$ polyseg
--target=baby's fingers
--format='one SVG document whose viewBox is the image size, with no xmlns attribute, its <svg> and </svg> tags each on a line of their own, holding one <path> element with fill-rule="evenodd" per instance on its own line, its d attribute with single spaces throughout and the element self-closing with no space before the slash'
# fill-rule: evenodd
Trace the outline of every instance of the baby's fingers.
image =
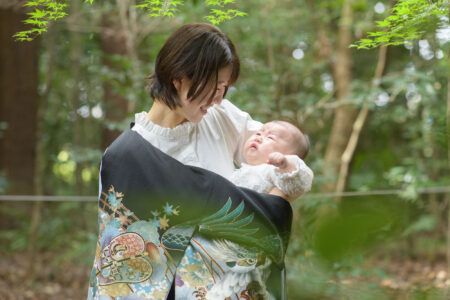
<svg viewBox="0 0 450 300">
<path fill-rule="evenodd" d="M 272 152 L 274 153 L 270 153 L 268 157 L 268 163 L 277 167 L 283 167 L 286 163 L 286 159 L 284 155 L 278 152 Z"/>
</svg>

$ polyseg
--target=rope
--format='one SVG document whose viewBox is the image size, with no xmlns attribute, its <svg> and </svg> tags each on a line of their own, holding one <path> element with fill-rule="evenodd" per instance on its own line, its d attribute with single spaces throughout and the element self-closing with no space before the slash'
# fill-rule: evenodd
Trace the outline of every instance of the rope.
<svg viewBox="0 0 450 300">
<path fill-rule="evenodd" d="M 36 202 L 42 201 L 49 202 L 91 202 L 98 201 L 98 198 L 93 196 L 45 196 L 23 195 L 0 195 L 0 201 L 6 201 L 21 202 L 19 201 Z"/>
<path fill-rule="evenodd" d="M 398 195 L 407 191 L 403 190 L 377 190 L 375 191 L 363 191 L 359 192 L 357 191 L 353 192 L 333 193 L 317 193 L 307 194 L 303 197 L 312 198 L 320 198 L 343 197 L 367 196 L 378 195 Z M 444 187 L 439 187 L 421 188 L 414 190 L 419 194 L 425 194 L 446 193 L 450 193 L 450 186 L 446 186 Z"/>
<path fill-rule="evenodd" d="M 9 201 L 18 202 L 22 201 L 31 202 L 43 201 L 48 202 L 97 202 L 98 198 L 94 196 L 45 196 L 23 195 L 0 195 L 0 201 Z M 308 198 L 322 198 L 345 197 L 366 196 L 389 195 L 398 195 L 405 192 L 405 190 L 378 190 L 374 191 L 349 192 L 337 193 L 313 193 L 304 195 L 303 197 Z M 450 193 L 450 186 L 445 186 L 443 187 L 435 187 L 421 188 L 414 190 L 419 194 Z"/>
</svg>

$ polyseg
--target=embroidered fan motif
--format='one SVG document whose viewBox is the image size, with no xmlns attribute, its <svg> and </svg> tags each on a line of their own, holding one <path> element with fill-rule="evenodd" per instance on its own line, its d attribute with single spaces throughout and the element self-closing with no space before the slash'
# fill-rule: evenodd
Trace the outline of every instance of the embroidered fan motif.
<svg viewBox="0 0 450 300">
<path fill-rule="evenodd" d="M 186 228 L 176 230 L 169 227 L 170 216 L 179 214 L 179 207 L 174 207 L 168 203 L 160 209 L 152 212 L 153 218 L 146 221 L 140 219 L 122 203 L 124 195 L 118 191 L 117 193 L 112 185 L 107 193 L 103 192 L 99 201 L 99 216 L 100 230 L 94 267 L 91 276 L 90 285 L 93 291 L 93 298 L 105 295 L 113 297 L 126 295 L 133 293 L 144 298 L 165 299 L 170 287 L 176 268 L 177 264 L 168 250 L 184 250 L 195 228 Z M 170 243 L 166 242 L 167 236 L 175 231 L 179 234 L 178 239 Z M 177 242 L 177 247 L 172 246 Z M 163 232 L 162 237 L 159 232 Z"/>
<path fill-rule="evenodd" d="M 229 198 L 224 206 L 215 213 L 207 217 L 172 226 L 170 219 L 174 216 L 181 214 L 180 208 L 167 203 L 158 209 L 151 211 L 152 218 L 145 220 L 141 220 L 123 204 L 124 195 L 111 186 L 107 193 L 102 192 L 99 202 L 99 221 L 100 227 L 95 260 L 90 282 L 92 293 L 90 299 L 98 299 L 102 295 L 113 297 L 123 296 L 131 294 L 143 299 L 165 299 L 172 283 L 177 267 L 183 268 L 175 281 L 177 286 L 189 287 L 190 298 L 203 299 L 214 284 L 230 280 L 230 276 L 225 273 L 231 269 L 230 264 L 236 263 L 240 268 L 246 264 L 249 271 L 255 269 L 260 254 L 252 252 L 245 252 L 236 244 L 224 242 L 217 242 L 206 247 L 202 253 L 195 253 L 190 245 L 195 228 L 203 235 L 218 236 L 223 239 L 231 239 L 239 243 L 258 245 L 260 241 L 253 236 L 259 228 L 250 228 L 254 215 L 242 216 L 244 209 L 244 201 L 232 210 L 232 202 Z M 243 296 L 254 279 L 244 275 L 245 284 L 239 284 L 240 292 Z M 208 245 L 208 241 L 194 241 L 200 248 L 202 243 Z M 184 252 L 187 251 L 182 263 L 178 265 Z M 223 249 L 222 256 L 218 254 Z M 210 256 L 207 260 L 204 256 Z M 211 248 L 211 245 L 218 249 Z"/>
</svg>

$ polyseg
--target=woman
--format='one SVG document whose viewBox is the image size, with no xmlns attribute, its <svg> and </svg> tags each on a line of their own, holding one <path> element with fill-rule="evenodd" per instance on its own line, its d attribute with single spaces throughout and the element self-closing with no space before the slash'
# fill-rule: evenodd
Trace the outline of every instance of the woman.
<svg viewBox="0 0 450 300">
<path fill-rule="evenodd" d="M 210 170 L 227 178 L 234 169 L 234 163 L 241 163 L 242 143 L 262 125 L 222 98 L 239 76 L 239 59 L 231 40 L 216 27 L 206 24 L 186 24 L 170 36 L 156 58 L 155 73 L 151 76 L 150 95 L 155 99 L 150 111 L 137 114 L 132 131 L 125 132 L 105 152 L 101 166 L 100 230 L 96 258 L 91 278 L 89 297 L 99 299 L 120 296 L 131 299 L 226 299 L 255 299 L 284 298 L 283 260 L 292 213 L 287 202 L 276 197 L 238 188 L 222 177 L 204 169 Z M 267 279 L 269 269 L 272 277 Z"/>
<path fill-rule="evenodd" d="M 199 166 L 217 173 L 225 177 L 229 176 L 234 169 L 233 161 L 240 163 L 242 159 L 240 148 L 248 136 L 261 127 L 261 123 L 252 120 L 248 114 L 241 111 L 226 100 L 222 101 L 228 89 L 238 78 L 240 69 L 240 63 L 233 44 L 230 39 L 217 28 L 207 24 L 188 24 L 176 31 L 167 41 L 160 51 L 155 63 L 155 73 L 151 76 L 150 93 L 155 102 L 148 113 L 141 113 L 136 115 L 136 125 L 133 129 L 161 150 L 185 164 Z"/>
</svg>

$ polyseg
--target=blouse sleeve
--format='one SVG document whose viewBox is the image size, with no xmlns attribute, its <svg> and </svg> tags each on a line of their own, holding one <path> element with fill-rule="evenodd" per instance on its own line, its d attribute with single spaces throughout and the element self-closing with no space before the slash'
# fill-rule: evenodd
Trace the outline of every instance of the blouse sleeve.
<svg viewBox="0 0 450 300">
<path fill-rule="evenodd" d="M 289 173 L 279 173 L 275 168 L 271 174 L 274 185 L 282 191 L 287 197 L 292 198 L 297 198 L 306 192 L 310 191 L 312 184 L 314 175 L 312 171 L 305 163 L 302 159 L 295 155 L 287 155 L 286 158 L 290 161 L 296 166 L 295 170 Z"/>
<path fill-rule="evenodd" d="M 225 140 L 233 155 L 234 162 L 238 165 L 245 161 L 242 154 L 243 146 L 245 142 L 251 135 L 262 127 L 262 123 L 252 119 L 249 114 L 239 109 L 228 100 L 224 99 L 220 105 L 217 105 L 217 112 L 220 117 Z"/>
</svg>

